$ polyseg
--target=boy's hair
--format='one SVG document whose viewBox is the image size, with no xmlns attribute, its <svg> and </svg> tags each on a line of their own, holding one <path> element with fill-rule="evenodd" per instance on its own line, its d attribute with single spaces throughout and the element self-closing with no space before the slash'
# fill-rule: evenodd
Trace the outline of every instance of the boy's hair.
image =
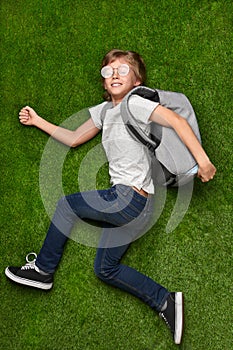
<svg viewBox="0 0 233 350">
<path fill-rule="evenodd" d="M 145 82 L 146 78 L 146 69 L 144 61 L 141 56 L 137 53 L 133 51 L 125 51 L 117 49 L 113 49 L 107 53 L 104 57 L 102 61 L 102 65 L 101 68 L 113 62 L 118 58 L 124 57 L 123 58 L 132 66 L 137 79 L 139 79 L 142 86 Z M 111 101 L 111 97 L 107 91 L 105 91 L 104 96 L 105 100 Z M 104 87 L 104 83 L 105 79 L 103 77 L 102 79 L 102 84 Z"/>
</svg>

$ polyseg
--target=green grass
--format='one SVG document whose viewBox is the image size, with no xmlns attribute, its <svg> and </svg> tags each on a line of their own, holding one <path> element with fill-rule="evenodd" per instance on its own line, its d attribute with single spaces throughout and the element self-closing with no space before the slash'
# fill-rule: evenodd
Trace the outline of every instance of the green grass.
<svg viewBox="0 0 233 350">
<path fill-rule="evenodd" d="M 114 47 L 139 51 L 145 59 L 148 70 L 148 86 L 183 92 L 190 98 L 197 114 L 203 140 L 203 145 L 218 171 L 215 179 L 206 185 L 196 180 L 191 205 L 180 225 L 168 235 L 165 231 L 177 194 L 174 190 L 168 194 L 166 205 L 159 220 L 149 232 L 133 244 L 123 261 L 147 274 L 171 290 L 183 290 L 185 297 L 185 330 L 183 343 L 180 348 L 186 350 L 229 350 L 233 341 L 232 332 L 232 208 L 232 18 L 233 5 L 230 0 L 211 1 L 207 0 L 122 1 L 23 0 L 1 0 L 1 146 L 0 161 L 1 171 L 0 296 L 1 300 L 0 327 L 0 350 L 71 350 L 165 350 L 176 349 L 166 328 L 153 311 L 133 297 L 101 283 L 93 274 L 94 249 L 70 240 L 56 275 L 55 285 L 52 291 L 47 293 L 15 285 L 6 280 L 3 269 L 10 264 L 23 264 L 26 253 L 40 250 L 49 222 L 41 197 L 39 185 L 40 162 L 48 137 L 38 130 L 20 125 L 17 118 L 20 108 L 27 104 L 33 107 L 43 116 L 58 125 L 71 115 L 84 108 L 101 102 L 102 92 L 99 75 L 99 63 L 105 53 Z M 66 194 L 78 190 L 77 176 L 79 164 L 87 152 L 101 141 L 99 137 L 77 150 L 69 150 L 63 170 L 63 186 Z M 99 187 L 108 185 L 108 174 L 105 166 L 99 177 Z"/>
</svg>

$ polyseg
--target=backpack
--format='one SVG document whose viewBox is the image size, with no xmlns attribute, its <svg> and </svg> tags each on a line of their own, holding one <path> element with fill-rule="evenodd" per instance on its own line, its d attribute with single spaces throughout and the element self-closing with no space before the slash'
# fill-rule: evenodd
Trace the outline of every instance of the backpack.
<svg viewBox="0 0 233 350">
<path fill-rule="evenodd" d="M 151 125 L 150 135 L 147 135 L 140 127 L 129 108 L 129 99 L 135 94 L 155 102 L 159 102 L 163 106 L 172 110 L 187 120 L 197 138 L 201 142 L 200 134 L 196 117 L 192 106 L 188 99 L 184 94 L 180 93 L 148 88 L 144 86 L 138 86 L 130 91 L 124 98 L 121 103 L 121 116 L 130 134 L 140 142 L 142 142 L 149 150 L 152 157 L 152 174 L 155 184 L 158 185 L 173 187 L 184 185 L 192 180 L 197 172 L 197 163 L 190 152 L 173 129 L 172 128 L 164 127 L 156 123 L 152 122 Z M 105 113 L 108 107 L 104 107 Z"/>
</svg>

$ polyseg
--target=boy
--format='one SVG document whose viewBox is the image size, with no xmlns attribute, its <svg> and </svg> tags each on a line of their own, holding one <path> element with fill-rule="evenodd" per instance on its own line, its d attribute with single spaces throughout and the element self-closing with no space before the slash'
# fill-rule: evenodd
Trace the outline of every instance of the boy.
<svg viewBox="0 0 233 350">
<path fill-rule="evenodd" d="M 91 139 L 102 130 L 102 141 L 108 160 L 112 187 L 106 190 L 90 191 L 66 196 L 59 201 L 45 240 L 38 256 L 31 262 L 27 259 L 27 264 L 21 267 L 7 267 L 5 271 L 7 277 L 18 283 L 47 290 L 52 289 L 54 273 L 62 255 L 64 247 L 74 224 L 78 219 L 89 219 L 101 222 L 103 231 L 95 261 L 95 273 L 102 280 L 107 283 L 133 294 L 159 313 L 169 327 L 176 345 L 181 343 L 183 327 L 183 294 L 179 292 L 170 292 L 164 287 L 134 269 L 121 264 L 121 259 L 129 246 L 130 242 L 121 241 L 121 233 L 131 235 L 133 241 L 132 223 L 142 215 L 147 218 L 151 200 L 154 189 L 151 173 L 150 155 L 143 145 L 133 139 L 128 133 L 120 115 L 120 105 L 125 95 L 135 87 L 144 83 L 146 72 L 144 63 L 140 55 L 134 52 L 114 49 L 107 53 L 102 62 L 101 74 L 107 100 L 112 102 L 112 108 L 107 111 L 103 122 L 101 118 L 101 112 L 106 102 L 89 109 L 91 117 L 82 125 L 74 131 L 55 126 L 39 116 L 33 109 L 27 106 L 20 111 L 19 116 L 21 124 L 35 126 L 47 133 L 59 141 L 71 147 L 76 147 Z M 136 95 L 130 104 L 133 113 L 144 130 L 148 132 L 150 122 L 158 123 L 166 127 L 172 127 L 190 151 L 198 163 L 198 176 L 203 182 L 207 182 L 215 176 L 216 169 L 211 162 L 185 119 L 155 102 L 147 101 Z"/>
</svg>

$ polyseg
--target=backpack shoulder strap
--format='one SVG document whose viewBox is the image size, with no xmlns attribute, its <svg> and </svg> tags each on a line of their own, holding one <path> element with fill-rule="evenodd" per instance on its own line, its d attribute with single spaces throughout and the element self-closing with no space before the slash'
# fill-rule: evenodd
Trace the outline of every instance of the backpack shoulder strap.
<svg viewBox="0 0 233 350">
<path fill-rule="evenodd" d="M 138 124 L 133 115 L 130 111 L 129 106 L 129 100 L 132 95 L 138 95 L 146 99 L 147 99 L 151 100 L 155 102 L 159 102 L 159 96 L 156 90 L 148 88 L 143 86 L 139 86 L 130 91 L 124 98 L 121 103 L 121 115 L 124 122 L 132 136 L 133 136 L 147 147 L 150 151 L 154 153 L 160 142 L 160 140 L 147 135 L 141 128 Z"/>
</svg>

